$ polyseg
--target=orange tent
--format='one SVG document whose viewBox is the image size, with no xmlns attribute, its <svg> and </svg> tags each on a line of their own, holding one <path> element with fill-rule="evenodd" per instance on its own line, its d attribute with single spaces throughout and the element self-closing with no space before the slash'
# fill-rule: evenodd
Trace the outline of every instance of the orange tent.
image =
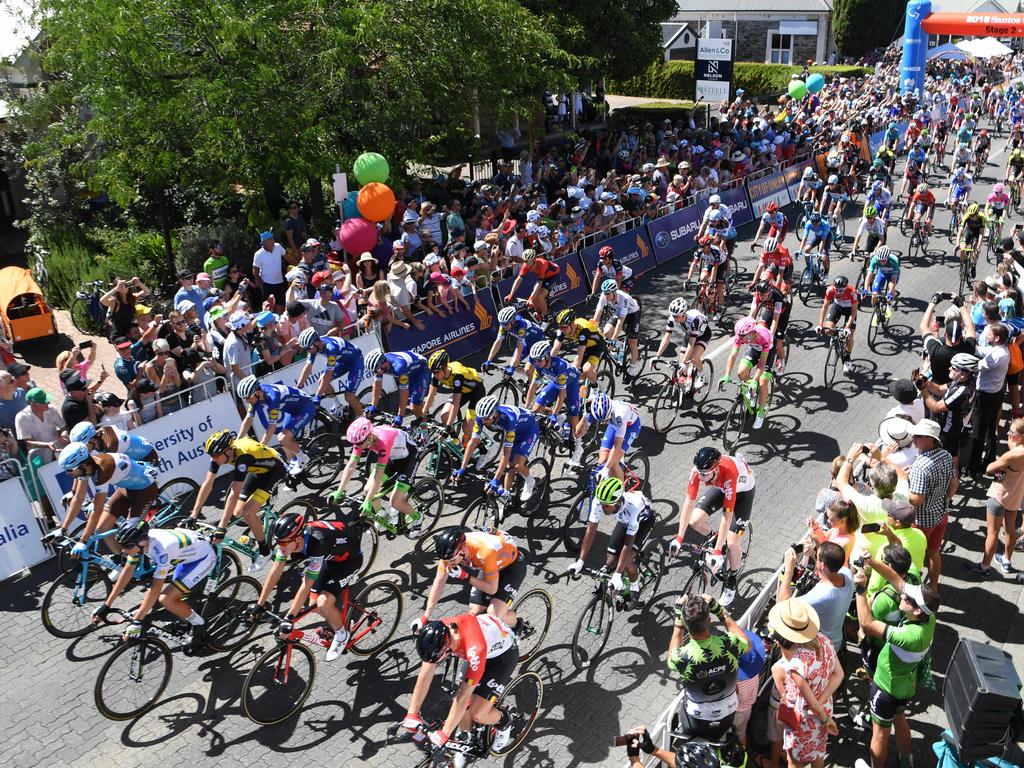
<svg viewBox="0 0 1024 768">
<path fill-rule="evenodd" d="M 6 334 L 14 343 L 56 334 L 56 325 L 52 311 L 48 306 L 41 290 L 28 269 L 12 266 L 0 269 L 0 317 Z"/>
</svg>

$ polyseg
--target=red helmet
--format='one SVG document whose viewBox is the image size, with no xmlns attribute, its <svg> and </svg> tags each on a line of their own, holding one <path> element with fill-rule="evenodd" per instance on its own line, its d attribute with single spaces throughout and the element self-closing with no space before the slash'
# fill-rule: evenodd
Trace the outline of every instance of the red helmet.
<svg viewBox="0 0 1024 768">
<path fill-rule="evenodd" d="M 778 203 L 773 200 L 768 203 L 765 210 L 769 213 L 773 213 L 778 211 L 779 207 Z"/>
<path fill-rule="evenodd" d="M 980 132 L 980 135 L 983 136 L 988 136 L 988 133 L 986 129 L 982 129 Z"/>
<path fill-rule="evenodd" d="M 709 245 L 712 243 L 712 238 L 707 235 L 698 238 L 698 244 L 702 246 Z"/>
<path fill-rule="evenodd" d="M 599 251 L 599 256 L 602 258 L 613 255 L 613 249 L 609 246 L 603 246 Z"/>
</svg>

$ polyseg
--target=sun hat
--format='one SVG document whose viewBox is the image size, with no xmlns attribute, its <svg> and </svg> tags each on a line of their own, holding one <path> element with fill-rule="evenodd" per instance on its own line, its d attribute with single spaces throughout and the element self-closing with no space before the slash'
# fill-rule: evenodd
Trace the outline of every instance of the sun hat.
<svg viewBox="0 0 1024 768">
<path fill-rule="evenodd" d="M 409 271 L 409 265 L 402 261 L 398 261 L 391 265 L 388 274 L 389 278 L 401 279 L 408 275 Z"/>
<path fill-rule="evenodd" d="M 817 637 L 820 626 L 820 621 L 816 610 L 804 600 L 798 597 L 794 597 L 777 603 L 769 612 L 769 625 L 776 634 L 785 639 L 795 643 L 806 643 Z"/>
<path fill-rule="evenodd" d="M 926 418 L 915 424 L 910 426 L 909 430 L 911 435 L 919 437 L 923 436 L 932 438 L 936 440 L 940 440 L 941 431 L 940 424 L 930 419 Z"/>
<path fill-rule="evenodd" d="M 885 444 L 894 443 L 898 444 L 900 448 L 906 448 L 912 443 L 912 436 L 910 431 L 911 423 L 906 419 L 898 416 L 894 416 L 884 419 L 879 426 L 879 437 Z"/>
</svg>

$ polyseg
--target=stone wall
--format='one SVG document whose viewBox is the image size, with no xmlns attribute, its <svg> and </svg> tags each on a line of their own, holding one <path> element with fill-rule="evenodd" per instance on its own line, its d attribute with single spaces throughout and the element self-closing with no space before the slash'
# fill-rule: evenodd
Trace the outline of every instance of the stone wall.
<svg viewBox="0 0 1024 768">
<path fill-rule="evenodd" d="M 727 36 L 735 40 L 735 61 L 764 63 L 766 59 L 768 35 L 769 31 L 778 29 L 778 20 L 763 20 L 741 19 L 737 21 L 721 20 L 722 29 Z M 808 36 L 795 36 L 793 44 L 793 57 L 792 64 L 802 64 L 808 59 L 816 59 L 817 37 L 809 34 Z M 688 22 L 694 29 L 699 29 L 702 23 L 696 19 L 677 18 L 673 21 Z M 820 25 L 825 20 L 819 20 Z"/>
</svg>

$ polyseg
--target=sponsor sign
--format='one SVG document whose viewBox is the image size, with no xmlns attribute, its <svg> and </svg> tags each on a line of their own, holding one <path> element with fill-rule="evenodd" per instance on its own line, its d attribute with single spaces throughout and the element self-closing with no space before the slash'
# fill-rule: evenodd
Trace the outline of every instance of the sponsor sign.
<svg viewBox="0 0 1024 768">
<path fill-rule="evenodd" d="M 699 102 L 715 103 L 730 100 L 733 71 L 733 40 L 700 38 L 697 42 L 695 66 L 695 100 Z"/>
<path fill-rule="evenodd" d="M 15 477 L 0 483 L 0 495 L 5 500 L 0 513 L 0 580 L 5 579 L 25 568 L 30 567 L 50 557 L 51 553 L 40 542 L 41 533 L 40 526 L 33 512 L 31 503 L 19 478 Z"/>
<path fill-rule="evenodd" d="M 657 263 L 645 227 L 639 227 L 586 247 L 579 253 L 587 275 L 592 275 L 596 269 L 599 261 L 599 252 L 602 247 L 609 246 L 613 249 L 615 258 L 631 268 L 635 278 L 655 267 Z"/>
<path fill-rule="evenodd" d="M 445 318 L 421 315 L 417 318 L 424 322 L 425 328 L 421 331 L 412 326 L 408 330 L 393 326 L 386 334 L 387 348 L 391 351 L 412 351 L 428 356 L 437 349 L 446 348 L 453 360 L 465 357 L 489 346 L 496 336 L 497 326 L 495 302 L 491 292 L 485 290 L 477 293 L 475 302 L 469 297 L 470 307 Z"/>
<path fill-rule="evenodd" d="M 785 179 L 787 188 L 791 199 L 795 201 L 803 172 L 805 168 L 814 166 L 813 160 L 807 160 L 787 168 L 783 172 Z M 827 175 L 821 177 L 827 179 Z"/>
<path fill-rule="evenodd" d="M 719 193 L 724 206 L 728 207 L 731 214 L 734 227 L 738 228 L 743 225 L 753 220 L 753 214 L 744 185 L 740 184 L 732 188 L 727 189 Z"/>
<path fill-rule="evenodd" d="M 553 260 L 560 269 L 560 273 L 551 288 L 548 298 L 549 305 L 553 299 L 562 299 L 569 308 L 584 301 L 589 293 L 591 274 L 584 272 L 578 254 L 574 252 Z M 519 298 L 528 297 L 537 281 L 536 275 L 531 272 L 522 278 L 517 294 Z M 508 296 L 516 277 L 512 276 L 502 280 L 496 285 L 500 303 L 504 303 L 504 298 Z"/>
<path fill-rule="evenodd" d="M 691 205 L 649 222 L 647 228 L 657 264 L 661 265 L 695 248 L 695 238 L 700 222 L 699 206 Z"/>
<path fill-rule="evenodd" d="M 751 206 L 753 210 L 753 215 L 759 217 L 764 211 L 768 203 L 774 201 L 781 207 L 788 205 L 791 201 L 784 172 L 780 172 L 747 182 L 747 190 Z"/>
</svg>

